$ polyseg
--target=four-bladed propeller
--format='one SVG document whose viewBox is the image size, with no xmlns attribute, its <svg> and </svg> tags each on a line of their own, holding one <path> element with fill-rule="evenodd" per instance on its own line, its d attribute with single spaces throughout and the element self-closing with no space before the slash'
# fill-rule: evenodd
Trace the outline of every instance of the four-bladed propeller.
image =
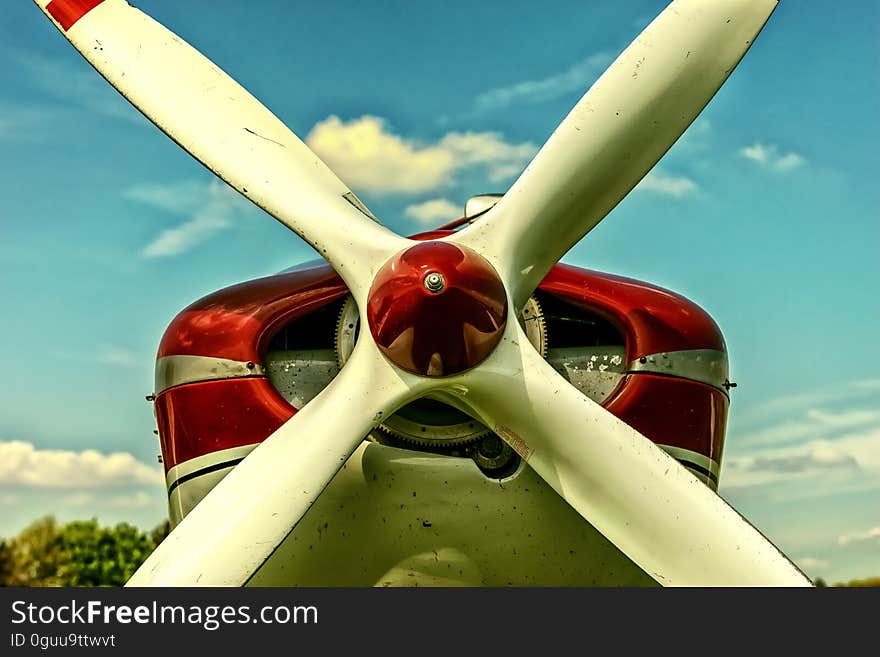
<svg viewBox="0 0 880 657">
<path fill-rule="evenodd" d="M 735 67 L 775 8 L 776 0 L 675 0 L 627 49 L 583 97 L 501 201 L 475 224 L 439 242 L 415 243 L 384 229 L 330 169 L 256 99 L 181 39 L 123 0 L 35 0 L 76 48 L 120 92 L 161 129 L 209 169 L 310 243 L 337 271 L 353 293 L 364 327 L 351 358 L 330 385 L 255 449 L 186 516 L 129 581 L 129 585 L 242 585 L 248 580 L 292 530 L 370 429 L 408 402 L 430 393 L 450 396 L 509 443 L 552 488 L 647 573 L 665 585 L 810 585 L 808 578 L 719 497 L 653 443 L 571 386 L 539 356 L 516 321 L 508 321 L 508 308 L 520 308 L 550 268 L 630 191 L 692 122 Z M 491 312 L 492 331 L 475 328 L 470 309 L 457 317 L 452 297 L 479 298 Z M 438 337 L 422 314 L 442 306 L 448 339 Z M 415 302 L 393 307 L 395 293 Z M 409 273 L 402 278 L 394 262 L 405 262 Z M 500 297 L 475 293 L 476 289 L 500 291 Z"/>
</svg>

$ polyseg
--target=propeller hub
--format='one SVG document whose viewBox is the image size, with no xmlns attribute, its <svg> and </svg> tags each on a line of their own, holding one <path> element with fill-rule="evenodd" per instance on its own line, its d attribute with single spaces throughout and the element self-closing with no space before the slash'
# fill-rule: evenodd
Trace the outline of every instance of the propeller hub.
<svg viewBox="0 0 880 657">
<path fill-rule="evenodd" d="M 431 272 L 424 277 L 424 284 L 427 289 L 433 293 L 439 293 L 445 288 L 445 280 L 440 272 Z"/>
<path fill-rule="evenodd" d="M 487 260 L 469 248 L 440 241 L 427 241 L 411 247 L 391 258 L 379 271 L 370 290 L 367 308 L 367 319 L 372 336 L 380 349 L 390 360 L 403 369 L 424 376 L 448 376 L 474 367 L 490 354 L 501 339 L 506 323 L 508 310 L 507 297 L 503 283 L 495 270 Z"/>
</svg>

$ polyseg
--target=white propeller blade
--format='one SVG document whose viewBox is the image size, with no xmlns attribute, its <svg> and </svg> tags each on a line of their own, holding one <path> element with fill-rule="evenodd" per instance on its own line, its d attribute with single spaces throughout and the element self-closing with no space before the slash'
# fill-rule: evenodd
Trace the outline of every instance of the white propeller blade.
<svg viewBox="0 0 880 657">
<path fill-rule="evenodd" d="M 809 580 L 767 540 L 714 493 L 649 440 L 577 391 L 537 354 L 516 321 L 508 321 L 503 340 L 484 362 L 456 377 L 421 377 L 404 372 L 382 356 L 369 331 L 363 330 L 351 358 L 331 384 L 233 469 L 179 524 L 132 577 L 128 585 L 244 585 L 296 525 L 371 428 L 408 401 L 432 393 L 455 397 L 507 441 L 563 498 L 651 576 L 666 585 L 810 585 Z M 624 197 L 686 129 L 735 67 L 773 11 L 777 0 L 675 0 L 609 68 L 566 118 L 505 197 L 480 222 L 448 238 L 490 259 L 518 309 L 556 261 Z M 146 116 L 212 171 L 309 242 L 342 276 L 362 310 L 361 327 L 367 327 L 367 297 L 377 271 L 389 257 L 412 243 L 375 223 L 345 185 L 272 114 L 227 75 L 169 31 L 122 0 L 34 0 L 83 56 Z"/>
<path fill-rule="evenodd" d="M 331 384 L 256 448 L 221 481 L 171 532 L 128 581 L 128 586 L 243 586 L 296 525 L 370 430 L 418 393 L 429 381 L 394 371 L 370 340 L 360 340 L 349 360 Z"/>
<path fill-rule="evenodd" d="M 777 0 L 675 0 L 641 33 L 579 101 L 500 202 L 481 219 L 451 239 L 471 247 L 491 261 L 510 288 L 516 308 L 520 308 L 548 271 L 565 253 L 612 210 L 682 134 L 717 91 L 750 46 L 777 4 Z"/>
<path fill-rule="evenodd" d="M 569 384 L 532 347 L 522 329 L 513 322 L 503 342 L 481 368 L 479 375 L 464 376 L 460 385 L 450 388 L 488 425 L 507 441 L 545 481 L 627 556 L 664 586 L 808 586 L 812 584 L 786 557 L 721 498 L 655 444 Z"/>
<path fill-rule="evenodd" d="M 372 271 L 407 242 L 366 216 L 367 211 L 334 173 L 288 128 L 248 92 L 187 43 L 124 0 L 106 0 L 87 2 L 67 0 L 34 0 L 71 43 L 124 97 L 189 153 L 242 194 L 300 235 L 333 265 L 360 302 L 366 293 L 359 285 L 368 284 Z M 65 30 L 69 17 L 79 18 Z"/>
</svg>

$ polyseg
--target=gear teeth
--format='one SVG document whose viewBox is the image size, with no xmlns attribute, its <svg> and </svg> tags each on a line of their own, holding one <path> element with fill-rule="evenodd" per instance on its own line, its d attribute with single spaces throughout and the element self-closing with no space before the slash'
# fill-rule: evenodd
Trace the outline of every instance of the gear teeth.
<svg viewBox="0 0 880 657">
<path fill-rule="evenodd" d="M 349 316 L 354 308 L 354 324 L 356 329 L 359 322 L 359 317 L 357 313 L 357 308 L 352 295 L 349 292 L 343 299 L 338 313 L 334 338 L 334 351 L 336 356 L 337 364 L 341 369 L 353 350 L 354 342 L 353 338 L 351 342 L 351 348 L 347 350 L 343 343 L 347 336 L 345 335 L 346 325 L 350 321 L 347 316 Z"/>
<path fill-rule="evenodd" d="M 543 309 L 538 299 L 533 296 L 532 298 L 534 302 L 536 309 L 540 331 L 542 338 L 542 343 L 540 352 L 542 357 L 546 359 L 549 342 L 549 333 L 547 324 L 544 316 Z"/>
<path fill-rule="evenodd" d="M 478 433 L 462 438 L 456 438 L 445 440 L 432 440 L 428 438 L 423 439 L 402 433 L 381 423 L 377 428 L 381 433 L 408 443 L 422 447 L 461 447 L 479 441 L 491 433 L 488 428 L 483 432 Z"/>
<path fill-rule="evenodd" d="M 529 320 L 535 322 L 537 328 L 538 344 L 535 344 L 529 335 L 530 341 L 539 352 L 542 357 L 546 359 L 548 346 L 548 331 L 541 304 L 536 296 L 531 295 L 523 308 L 523 313 L 531 305 L 534 318 Z M 529 330 L 525 329 L 528 336 Z"/>
</svg>

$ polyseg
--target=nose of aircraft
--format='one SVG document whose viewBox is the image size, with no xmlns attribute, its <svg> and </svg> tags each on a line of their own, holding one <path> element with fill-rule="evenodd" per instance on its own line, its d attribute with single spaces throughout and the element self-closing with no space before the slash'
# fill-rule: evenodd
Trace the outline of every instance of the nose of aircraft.
<svg viewBox="0 0 880 657">
<path fill-rule="evenodd" d="M 424 376 L 447 376 L 472 368 L 486 358 L 500 341 L 506 323 L 508 311 L 507 295 L 503 283 L 489 262 L 470 248 L 438 241 L 428 241 L 411 247 L 391 258 L 379 271 L 370 290 L 367 311 L 368 326 L 377 344 L 386 357 L 404 370 Z"/>
</svg>

